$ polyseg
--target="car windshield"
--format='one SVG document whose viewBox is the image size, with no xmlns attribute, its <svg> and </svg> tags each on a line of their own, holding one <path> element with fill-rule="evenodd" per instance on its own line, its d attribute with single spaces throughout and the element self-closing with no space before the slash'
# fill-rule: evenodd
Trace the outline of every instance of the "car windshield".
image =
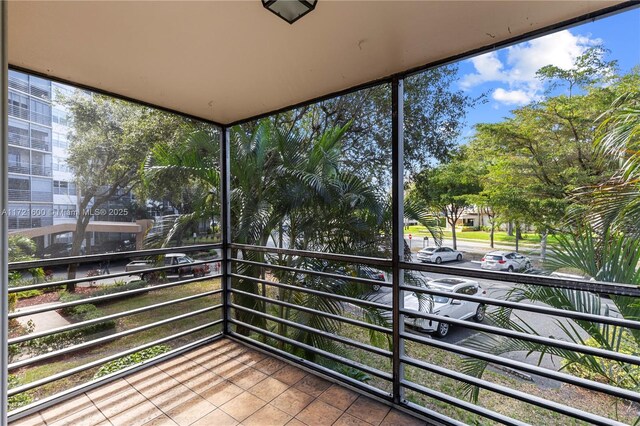
<svg viewBox="0 0 640 426">
<path fill-rule="evenodd" d="M 434 252 L 436 250 L 433 248 L 428 248 L 427 249 L 423 249 L 420 251 L 424 253 L 428 253 L 430 254 Z"/>
<path fill-rule="evenodd" d="M 484 257 L 488 260 L 502 260 L 502 256 L 498 255 L 487 255 Z"/>
</svg>

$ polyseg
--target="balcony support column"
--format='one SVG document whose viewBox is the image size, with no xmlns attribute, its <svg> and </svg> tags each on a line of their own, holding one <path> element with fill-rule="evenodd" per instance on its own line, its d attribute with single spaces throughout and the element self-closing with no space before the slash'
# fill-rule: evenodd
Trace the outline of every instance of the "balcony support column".
<svg viewBox="0 0 640 426">
<path fill-rule="evenodd" d="M 227 127 L 221 127 L 220 150 L 220 165 L 221 187 L 221 234 L 222 240 L 221 283 L 223 302 L 222 310 L 223 326 L 223 334 L 227 335 L 230 334 L 230 314 L 231 296 L 230 292 L 231 284 L 231 254 L 230 250 L 231 236 L 231 219 L 230 196 L 230 129 Z"/>
<path fill-rule="evenodd" d="M 0 311 L 1 318 L 0 323 L 0 426 L 7 423 L 8 402 L 7 404 L 8 371 L 7 367 L 8 363 L 8 313 L 9 309 L 8 302 L 8 217 L 6 212 L 8 208 L 8 164 L 7 113 L 6 109 L 7 105 L 8 68 L 7 53 L 7 2 L 1 2 L 0 7 L 0 60 L 1 64 L 0 79 L 0 210 Z"/>
<path fill-rule="evenodd" d="M 404 329 L 404 321 L 403 316 L 400 312 L 403 307 L 403 301 L 401 287 L 403 283 L 403 272 L 400 268 L 400 262 L 404 261 L 404 213 L 403 209 L 404 187 L 403 177 L 404 171 L 403 151 L 404 147 L 403 134 L 403 102 L 404 98 L 403 87 L 403 79 L 394 78 L 392 82 L 392 263 L 393 287 L 392 291 L 393 345 L 392 371 L 393 375 L 393 400 L 395 404 L 400 404 L 404 399 L 401 383 L 404 376 L 404 370 L 400 359 L 404 354 L 404 343 L 400 336 Z"/>
</svg>

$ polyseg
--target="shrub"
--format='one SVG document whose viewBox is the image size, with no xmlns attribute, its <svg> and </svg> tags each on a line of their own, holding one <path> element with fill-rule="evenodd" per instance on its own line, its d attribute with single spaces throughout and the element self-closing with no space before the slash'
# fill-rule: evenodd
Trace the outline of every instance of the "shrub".
<svg viewBox="0 0 640 426">
<path fill-rule="evenodd" d="M 157 345 L 134 353 L 107 363 L 105 364 L 95 373 L 94 378 L 98 378 L 143 362 L 156 357 L 171 350 L 171 347 L 164 345 Z"/>
<path fill-rule="evenodd" d="M 602 358 L 590 358 L 588 359 L 593 359 L 598 366 L 588 364 L 570 363 L 564 359 L 563 364 L 563 368 L 567 371 L 576 376 L 613 385 L 619 387 L 636 391 L 640 390 L 640 366 L 623 363 L 619 361 Z M 617 352 L 629 355 L 640 356 L 640 348 L 629 332 L 625 330 L 622 334 L 620 341 L 620 346 Z M 585 343 L 588 347 L 603 348 L 594 338 L 589 338 Z"/>
<path fill-rule="evenodd" d="M 102 296 L 136 289 L 143 288 L 147 286 L 147 282 L 143 280 L 136 280 L 130 282 L 126 284 L 119 284 L 111 286 L 107 286 L 99 291 L 92 293 L 92 296 Z"/>
<path fill-rule="evenodd" d="M 9 312 L 13 312 L 15 309 L 17 304 L 18 296 L 17 298 L 17 293 L 10 293 L 8 296 L 8 308 Z"/>
<path fill-rule="evenodd" d="M 8 407 L 9 411 L 11 411 L 21 407 L 29 404 L 33 402 L 33 398 L 29 392 L 24 392 L 19 394 L 12 396 L 8 398 Z M 8 388 L 10 389 L 20 386 L 21 382 L 17 375 L 9 374 L 8 377 Z"/>
</svg>

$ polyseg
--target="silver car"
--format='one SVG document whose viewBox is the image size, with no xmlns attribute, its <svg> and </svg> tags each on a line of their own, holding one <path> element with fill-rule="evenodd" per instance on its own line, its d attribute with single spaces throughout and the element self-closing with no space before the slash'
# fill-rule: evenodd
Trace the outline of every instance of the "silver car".
<svg viewBox="0 0 640 426">
<path fill-rule="evenodd" d="M 478 296 L 486 296 L 486 291 L 481 288 L 478 282 L 472 280 L 459 278 L 443 278 L 429 281 L 427 287 L 434 290 L 451 293 L 451 297 L 424 294 L 420 299 L 414 292 L 405 291 L 404 304 L 405 309 L 458 319 L 465 319 L 472 318 L 479 323 L 485 319 L 486 305 L 476 302 L 456 299 L 454 295 L 459 294 Z M 408 314 L 405 318 L 405 324 L 412 326 L 422 331 L 434 332 L 437 337 L 443 337 L 448 334 L 450 327 L 449 323 L 435 321 L 423 318 L 415 317 Z"/>
<path fill-rule="evenodd" d="M 439 264 L 446 261 L 460 261 L 463 259 L 463 255 L 460 251 L 454 250 L 448 247 L 428 247 L 421 250 L 417 253 L 417 259 L 424 263 L 429 262 Z"/>
<path fill-rule="evenodd" d="M 481 268 L 484 269 L 513 272 L 516 271 L 525 271 L 531 269 L 531 260 L 527 257 L 515 252 L 494 251 L 486 254 L 481 261 Z"/>
</svg>

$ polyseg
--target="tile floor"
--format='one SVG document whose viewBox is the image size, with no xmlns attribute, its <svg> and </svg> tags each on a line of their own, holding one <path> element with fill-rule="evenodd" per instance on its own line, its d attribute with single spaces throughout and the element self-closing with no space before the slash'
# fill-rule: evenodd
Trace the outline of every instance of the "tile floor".
<svg viewBox="0 0 640 426">
<path fill-rule="evenodd" d="M 234 425 L 259 426 L 322 426 L 326 425 L 399 426 L 426 425 L 424 422 L 343 387 L 332 383 L 289 364 L 263 354 L 228 339 L 222 339 L 173 359 L 146 369 L 14 422 L 10 426 L 46 425 L 51 426 L 112 425 L 116 426 L 159 425 L 230 426 Z"/>
</svg>

